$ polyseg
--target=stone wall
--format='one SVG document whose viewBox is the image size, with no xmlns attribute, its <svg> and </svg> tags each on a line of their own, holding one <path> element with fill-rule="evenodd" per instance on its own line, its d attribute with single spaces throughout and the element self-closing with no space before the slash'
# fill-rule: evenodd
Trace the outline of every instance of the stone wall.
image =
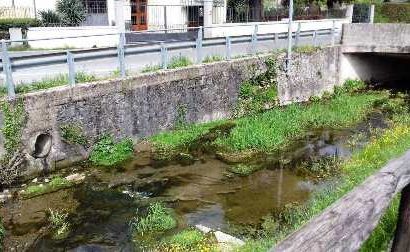
<svg viewBox="0 0 410 252">
<path fill-rule="evenodd" d="M 66 86 L 28 94 L 21 96 L 27 115 L 27 119 L 22 130 L 23 153 L 28 161 L 23 175 L 37 174 L 42 171 L 69 164 L 74 161 L 87 158 L 89 149 L 77 144 L 69 144 L 61 136 L 61 125 L 78 125 L 88 140 L 92 142 L 104 133 L 111 133 L 117 138 L 130 137 L 138 139 L 172 128 L 178 120 L 182 119 L 190 123 L 205 122 L 229 117 L 237 102 L 240 84 L 258 72 L 266 71 L 265 61 L 268 56 L 255 57 L 195 66 L 186 68 L 130 77 L 122 80 L 118 79 L 77 85 L 73 87 Z M 279 67 L 278 76 L 278 86 L 280 101 L 284 104 L 294 101 L 303 101 L 314 95 L 319 95 L 326 90 L 331 90 L 336 81 L 338 47 L 325 49 L 311 54 L 295 54 L 293 63 L 295 72 L 289 78 L 283 73 L 284 55 L 279 55 L 277 61 Z M 4 139 L 0 136 L 0 148 L 4 143 Z M 4 117 L 0 123 L 4 124 Z M 3 147 L 0 152 L 5 152 Z"/>
</svg>

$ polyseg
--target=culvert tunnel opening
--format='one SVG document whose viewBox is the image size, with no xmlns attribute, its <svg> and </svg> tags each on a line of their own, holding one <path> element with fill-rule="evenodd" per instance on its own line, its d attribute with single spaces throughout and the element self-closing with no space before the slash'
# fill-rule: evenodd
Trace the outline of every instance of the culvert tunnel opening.
<svg viewBox="0 0 410 252">
<path fill-rule="evenodd" d="M 346 60 L 348 72 L 349 76 L 355 76 L 355 78 L 363 80 L 373 89 L 387 89 L 396 92 L 403 92 L 410 93 L 410 54 L 390 53 L 356 53 L 352 54 L 345 54 L 344 56 Z"/>
<path fill-rule="evenodd" d="M 50 152 L 52 144 L 52 136 L 46 133 L 42 133 L 37 136 L 34 145 L 34 150 L 32 154 L 33 157 L 36 158 L 44 158 L 48 156 Z"/>
</svg>

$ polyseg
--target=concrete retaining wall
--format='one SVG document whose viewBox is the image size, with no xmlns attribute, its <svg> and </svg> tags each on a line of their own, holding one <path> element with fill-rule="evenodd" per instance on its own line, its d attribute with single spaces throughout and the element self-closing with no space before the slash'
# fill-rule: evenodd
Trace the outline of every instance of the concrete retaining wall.
<svg viewBox="0 0 410 252">
<path fill-rule="evenodd" d="M 410 24 L 344 24 L 342 36 L 343 52 L 348 53 L 370 52 L 391 53 L 410 53 Z"/>
<path fill-rule="evenodd" d="M 229 117 L 237 101 L 240 84 L 257 72 L 266 71 L 265 61 L 268 56 L 255 57 L 195 66 L 187 68 L 137 76 L 128 78 L 77 85 L 73 87 L 66 86 L 33 93 L 22 96 L 27 118 L 22 134 L 23 151 L 30 168 L 24 171 L 25 175 L 35 174 L 45 170 L 50 170 L 87 157 L 87 150 L 81 146 L 68 144 L 61 136 L 61 126 L 69 124 L 79 125 L 87 138 L 92 141 L 105 132 L 112 134 L 117 138 L 130 137 L 138 139 L 172 128 L 181 116 L 181 108 L 185 109 L 184 119 L 188 122 L 206 122 Z M 282 71 L 285 55 L 278 55 L 278 86 L 281 102 L 302 101 L 313 95 L 319 95 L 326 90 L 330 90 L 337 83 L 336 64 L 339 47 L 334 47 L 308 55 L 294 54 L 294 63 L 297 74 L 290 76 L 295 81 L 291 81 Z M 45 158 L 33 158 L 32 154 L 39 140 L 48 141 L 52 148 Z M 0 136 L 0 148 L 5 140 Z"/>
</svg>

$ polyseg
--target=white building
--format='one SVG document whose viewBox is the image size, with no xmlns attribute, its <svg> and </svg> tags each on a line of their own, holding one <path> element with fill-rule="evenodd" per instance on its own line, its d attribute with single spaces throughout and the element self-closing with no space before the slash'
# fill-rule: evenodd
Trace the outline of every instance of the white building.
<svg viewBox="0 0 410 252">
<path fill-rule="evenodd" d="M 88 15 L 83 24 L 85 26 L 112 26 L 116 25 L 118 10 L 116 12 L 116 7 L 123 5 L 124 9 L 123 16 L 120 20 L 125 20 L 126 24 L 132 30 L 137 30 L 178 29 L 183 29 L 189 27 L 204 26 L 225 23 L 226 19 L 226 0 L 82 0 L 87 10 Z M 37 17 L 38 11 L 50 9 L 55 10 L 57 0 L 0 0 L 0 8 L 10 10 L 1 16 L 5 18 L 7 13 L 14 12 L 10 17 Z"/>
</svg>

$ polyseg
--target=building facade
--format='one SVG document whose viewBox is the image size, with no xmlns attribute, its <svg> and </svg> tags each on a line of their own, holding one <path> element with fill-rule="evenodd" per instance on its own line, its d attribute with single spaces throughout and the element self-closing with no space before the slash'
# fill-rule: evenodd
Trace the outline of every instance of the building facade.
<svg viewBox="0 0 410 252">
<path fill-rule="evenodd" d="M 181 29 L 187 29 L 188 27 L 209 26 L 213 24 L 220 24 L 226 22 L 226 8 L 227 4 L 226 0 L 82 0 L 87 12 L 87 16 L 82 25 L 87 26 L 112 26 L 117 25 L 118 20 L 125 20 L 126 27 L 131 30 L 138 31 L 144 30 Z M 0 3 L 0 8 L 19 10 L 26 9 L 24 17 L 30 17 L 34 18 L 38 16 L 38 11 L 51 9 L 55 10 L 57 0 L 2 0 Z M 118 15 L 123 15 L 122 19 L 118 19 Z M 117 10 L 122 6 L 123 10 Z"/>
</svg>

